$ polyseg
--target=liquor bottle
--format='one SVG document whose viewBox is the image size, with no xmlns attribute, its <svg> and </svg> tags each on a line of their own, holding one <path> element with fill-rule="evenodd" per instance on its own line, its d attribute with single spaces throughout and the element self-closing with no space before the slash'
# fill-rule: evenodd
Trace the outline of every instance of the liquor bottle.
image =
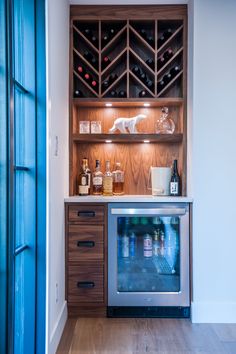
<svg viewBox="0 0 236 354">
<path fill-rule="evenodd" d="M 149 58 L 149 59 L 146 60 L 146 64 L 154 70 L 154 60 Z"/>
<path fill-rule="evenodd" d="M 178 172 L 177 161 L 178 160 L 174 160 L 173 166 L 171 179 L 170 182 L 170 195 L 175 196 L 180 196 L 180 177 Z"/>
<path fill-rule="evenodd" d="M 108 81 L 109 81 L 109 85 L 111 85 L 116 79 L 117 81 L 118 75 L 114 73 L 110 75 Z"/>
<path fill-rule="evenodd" d="M 91 181 L 91 171 L 88 166 L 88 159 L 86 158 L 82 159 L 85 161 L 85 171 L 88 176 L 88 192 L 90 195 Z"/>
<path fill-rule="evenodd" d="M 144 98 L 148 96 L 148 92 L 145 90 L 141 90 L 139 93 L 139 97 L 142 98 Z"/>
<path fill-rule="evenodd" d="M 111 62 L 110 58 L 107 56 L 105 56 L 102 61 L 102 69 L 105 69 Z"/>
<path fill-rule="evenodd" d="M 96 165 L 95 170 L 92 177 L 93 190 L 93 194 L 96 195 L 100 195 L 102 194 L 103 182 L 103 174 L 100 170 L 100 161 L 98 160 L 96 160 Z"/>
<path fill-rule="evenodd" d="M 106 161 L 106 170 L 104 174 L 103 181 L 103 195 L 106 196 L 112 196 L 113 194 L 113 179 L 112 172 L 110 170 L 110 161 Z"/>
<path fill-rule="evenodd" d="M 127 96 L 126 91 L 122 90 L 120 92 L 119 90 L 118 96 L 121 98 L 125 98 Z"/>
<path fill-rule="evenodd" d="M 116 195 L 120 195 L 124 194 L 124 171 L 121 170 L 121 164 L 120 162 L 116 162 L 116 166 L 114 171 L 112 172 L 113 178 L 113 194 Z"/>
<path fill-rule="evenodd" d="M 115 90 L 111 90 L 108 94 L 108 96 L 112 98 L 116 98 L 117 96 L 117 92 Z"/>
<path fill-rule="evenodd" d="M 171 68 L 170 73 L 172 76 L 173 77 L 174 77 L 180 72 L 180 68 L 177 64 L 175 67 Z"/>
<path fill-rule="evenodd" d="M 84 196 L 89 195 L 89 176 L 87 172 L 86 171 L 86 160 L 85 157 L 82 161 L 82 164 L 81 171 L 78 177 L 78 192 L 80 196 Z"/>
</svg>

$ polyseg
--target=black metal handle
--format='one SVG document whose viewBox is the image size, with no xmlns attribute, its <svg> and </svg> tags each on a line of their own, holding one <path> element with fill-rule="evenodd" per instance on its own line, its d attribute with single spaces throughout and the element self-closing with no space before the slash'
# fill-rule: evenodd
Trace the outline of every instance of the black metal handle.
<svg viewBox="0 0 236 354">
<path fill-rule="evenodd" d="M 83 217 L 95 217 L 95 212 L 93 211 L 79 211 L 78 214 L 78 216 Z"/>
<path fill-rule="evenodd" d="M 78 241 L 77 244 L 78 247 L 86 247 L 91 248 L 95 246 L 95 242 L 93 241 Z"/>
<path fill-rule="evenodd" d="M 78 288 L 84 288 L 88 289 L 93 288 L 95 287 L 95 283 L 94 282 L 90 282 L 84 281 L 86 282 L 78 282 L 77 285 Z"/>
</svg>

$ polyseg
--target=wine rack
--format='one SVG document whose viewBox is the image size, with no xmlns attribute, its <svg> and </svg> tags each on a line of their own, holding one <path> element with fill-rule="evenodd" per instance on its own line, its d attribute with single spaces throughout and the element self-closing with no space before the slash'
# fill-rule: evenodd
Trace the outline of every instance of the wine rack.
<svg viewBox="0 0 236 354">
<path fill-rule="evenodd" d="M 185 31 L 183 19 L 169 19 L 137 20 L 130 19 L 120 20 L 84 20 L 72 19 L 72 48 L 73 86 L 72 90 L 73 98 L 86 99 L 135 99 L 184 98 L 184 92 L 186 65 Z"/>
<path fill-rule="evenodd" d="M 183 5 L 164 6 L 156 5 L 138 6 L 114 5 L 75 5 L 71 7 L 70 38 L 70 195 L 77 195 L 77 178 L 81 163 L 81 159 L 86 156 L 89 161 L 90 167 L 93 171 L 96 158 L 100 160 L 103 170 L 106 160 L 110 160 L 112 166 L 119 160 L 126 173 L 125 194 L 151 194 L 147 187 L 150 166 L 171 166 L 174 159 L 178 160 L 182 184 L 182 194 L 186 195 L 186 167 L 187 145 L 186 109 L 187 55 L 187 7 Z M 113 134 L 109 131 L 115 119 L 119 117 L 132 117 L 138 114 L 146 114 L 148 118 L 138 124 L 138 134 L 120 134 L 118 130 Z M 156 123 L 161 114 L 162 106 L 168 106 L 171 117 L 175 124 L 175 130 L 173 134 L 156 134 Z M 90 123 L 98 121 L 101 127 L 101 134 L 88 133 L 84 134 L 80 130 L 80 120 Z"/>
</svg>

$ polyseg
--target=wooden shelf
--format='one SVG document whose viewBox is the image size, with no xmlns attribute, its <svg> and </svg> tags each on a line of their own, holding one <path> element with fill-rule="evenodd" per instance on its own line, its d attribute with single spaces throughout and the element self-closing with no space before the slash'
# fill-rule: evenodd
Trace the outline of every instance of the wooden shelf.
<svg viewBox="0 0 236 354">
<path fill-rule="evenodd" d="M 96 98 L 74 98 L 73 100 L 73 104 L 79 107 L 101 107 L 108 108 L 104 105 L 107 103 L 112 103 L 112 107 L 108 107 L 110 108 L 123 107 L 142 107 L 147 108 L 149 107 L 144 107 L 144 103 L 150 103 L 150 107 L 173 106 L 181 106 L 184 102 L 183 98 L 144 98 L 146 99 L 139 98 L 133 98 L 125 99 L 121 100 L 121 98 L 104 98 L 100 99 Z"/>
<path fill-rule="evenodd" d="M 174 134 L 73 134 L 73 141 L 79 143 L 106 143 L 107 141 L 115 143 L 144 143 L 146 139 L 148 143 L 178 143 L 182 142 L 183 137 L 183 133 L 176 133 Z"/>
</svg>

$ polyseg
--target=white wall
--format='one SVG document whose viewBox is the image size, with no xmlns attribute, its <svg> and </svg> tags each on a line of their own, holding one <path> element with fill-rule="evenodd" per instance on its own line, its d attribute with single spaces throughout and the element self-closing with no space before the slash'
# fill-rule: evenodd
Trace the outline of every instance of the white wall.
<svg viewBox="0 0 236 354">
<path fill-rule="evenodd" d="M 65 297 L 65 277 L 64 246 L 65 242 L 64 233 L 64 197 L 68 195 L 68 124 L 69 120 L 68 115 L 68 94 L 69 90 L 68 77 L 69 63 L 68 59 L 69 53 L 69 6 L 67 0 L 48 0 L 46 5 L 47 19 L 47 123 L 48 145 L 47 166 L 48 170 L 47 187 L 48 224 L 47 237 L 47 342 L 47 348 L 46 352 L 50 354 L 55 352 L 66 320 L 67 315 Z M 58 139 L 58 152 L 56 146 L 56 139 Z"/>
<path fill-rule="evenodd" d="M 236 127 L 235 104 L 236 98 L 236 0 L 194 0 L 193 33 L 193 49 L 194 53 L 193 66 L 193 127 L 192 184 L 194 201 L 193 218 L 193 322 L 236 322 L 236 230 L 235 226 L 236 218 L 236 190 L 234 184 L 236 173 L 236 140 L 235 135 Z"/>
</svg>

